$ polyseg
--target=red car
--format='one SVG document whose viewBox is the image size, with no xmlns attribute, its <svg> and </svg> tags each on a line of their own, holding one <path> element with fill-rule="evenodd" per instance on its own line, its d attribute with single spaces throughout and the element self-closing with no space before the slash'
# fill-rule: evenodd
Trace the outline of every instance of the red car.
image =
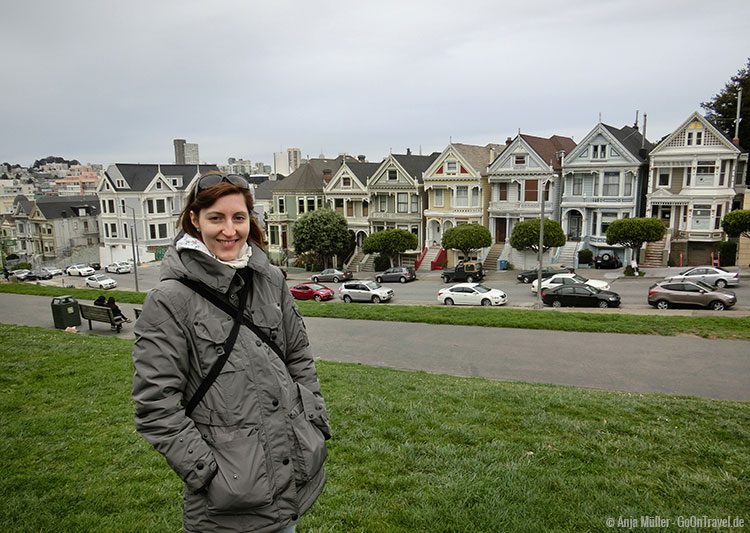
<svg viewBox="0 0 750 533">
<path fill-rule="evenodd" d="M 313 300 L 318 301 L 329 300 L 334 297 L 334 291 L 331 289 L 321 284 L 313 282 L 306 282 L 294 286 L 289 289 L 295 299 L 306 300 Z"/>
</svg>

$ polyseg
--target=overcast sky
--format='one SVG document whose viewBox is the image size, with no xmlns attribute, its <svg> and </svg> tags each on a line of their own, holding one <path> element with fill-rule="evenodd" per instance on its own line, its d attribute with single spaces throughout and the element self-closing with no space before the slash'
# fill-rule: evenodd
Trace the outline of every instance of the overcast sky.
<svg viewBox="0 0 750 533">
<path fill-rule="evenodd" d="M 304 155 L 364 154 L 374 162 L 390 153 L 442 151 L 449 141 L 479 144 L 502 141 L 518 132 L 542 136 L 557 134 L 580 140 L 599 121 L 618 126 L 634 123 L 636 110 L 648 114 L 647 137 L 653 142 L 674 129 L 744 66 L 750 53 L 750 0 L 514 0 L 403 0 L 353 1 L 145 0 L 3 0 L 0 13 L 0 161 L 25 164 L 49 155 L 106 165 L 117 162 L 174 163 L 173 138 L 199 143 L 201 161 L 223 164 L 229 156 L 272 163 L 272 152 L 298 146 Z"/>
</svg>

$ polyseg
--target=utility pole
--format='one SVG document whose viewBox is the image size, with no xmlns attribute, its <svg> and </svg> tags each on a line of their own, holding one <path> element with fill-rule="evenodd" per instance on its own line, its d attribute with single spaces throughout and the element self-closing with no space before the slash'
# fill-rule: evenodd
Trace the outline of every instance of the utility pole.
<svg viewBox="0 0 750 533">
<path fill-rule="evenodd" d="M 135 288 L 136 292 L 139 292 L 138 267 L 136 248 L 138 244 L 137 233 L 136 221 L 135 216 L 135 209 L 132 207 L 126 207 L 131 210 L 133 215 L 133 220 L 131 230 L 131 243 L 133 263 L 135 282 Z"/>
<path fill-rule="evenodd" d="M 541 196 L 540 199 L 540 226 L 539 230 L 538 261 L 537 293 L 537 308 L 541 309 L 543 306 L 542 295 L 541 297 L 542 289 L 541 284 L 542 286 L 543 255 L 544 249 L 543 245 L 544 241 L 544 227 L 545 185 L 546 185 L 541 178 L 539 186 Z"/>
</svg>

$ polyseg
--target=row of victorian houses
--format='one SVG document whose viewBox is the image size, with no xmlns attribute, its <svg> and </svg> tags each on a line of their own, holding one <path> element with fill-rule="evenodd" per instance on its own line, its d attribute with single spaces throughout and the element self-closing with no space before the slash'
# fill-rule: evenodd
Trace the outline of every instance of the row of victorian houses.
<svg viewBox="0 0 750 533">
<path fill-rule="evenodd" d="M 443 151 L 427 155 L 391 154 L 376 163 L 344 155 L 330 159 L 310 159 L 287 177 L 258 178 L 253 184 L 257 215 L 266 227 L 269 255 L 277 262 L 293 254 L 294 221 L 307 212 L 323 208 L 333 209 L 345 218 L 359 248 L 367 235 L 386 228 L 401 228 L 416 234 L 419 247 L 406 257 L 421 258 L 424 266 L 444 257 L 449 266 L 459 259 L 458 253 L 441 251 L 440 242 L 446 230 L 460 224 L 480 224 L 488 228 L 494 245 L 478 252 L 477 257 L 492 269 L 500 258 L 522 267 L 535 260 L 505 245 L 517 222 L 538 217 L 543 203 L 545 216 L 559 221 L 569 240 L 563 248 L 552 251 L 550 259 L 574 265 L 578 249 L 613 249 L 627 262 L 627 251 L 606 244 L 606 229 L 613 220 L 644 215 L 661 219 L 668 229 L 665 239 L 655 245 L 659 264 L 677 263 L 679 254 L 685 264 L 705 263 L 718 242 L 726 238 L 720 227 L 721 217 L 732 209 L 741 208 L 748 155 L 698 113 L 694 113 L 655 146 L 647 141 L 637 125 L 618 128 L 600 122 L 578 143 L 563 135 L 544 138 L 520 133 L 502 144 L 472 145 L 451 142 Z M 201 174 L 218 168 L 214 165 L 169 165 L 111 164 L 97 188 L 99 259 L 102 263 L 136 258 L 140 261 L 159 259 L 177 233 L 177 220 L 186 195 Z M 373 260 L 357 252 L 349 261 L 350 268 L 366 270 Z M 12 216 L 3 220 L 3 233 L 18 231 Z M 45 257 L 56 251 L 42 248 Z"/>
</svg>

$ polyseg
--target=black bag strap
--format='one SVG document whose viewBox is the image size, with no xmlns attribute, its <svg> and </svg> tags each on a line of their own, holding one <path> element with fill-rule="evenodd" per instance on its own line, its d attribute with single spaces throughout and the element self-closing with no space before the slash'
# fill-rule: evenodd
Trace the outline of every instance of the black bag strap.
<svg viewBox="0 0 750 533">
<path fill-rule="evenodd" d="M 185 409 L 188 417 L 201 401 L 218 376 L 229 357 L 232 351 L 237 338 L 242 320 L 244 310 L 250 288 L 249 280 L 247 280 L 240 292 L 239 297 L 240 304 L 238 308 L 232 308 L 230 315 L 234 317 L 234 322 L 233 327 L 223 345 L 223 352 L 212 366 L 194 394 L 190 399 Z M 187 279 L 179 279 L 180 282 L 202 295 L 207 297 L 205 291 L 211 292 L 211 289 L 199 282 Z"/>
</svg>

